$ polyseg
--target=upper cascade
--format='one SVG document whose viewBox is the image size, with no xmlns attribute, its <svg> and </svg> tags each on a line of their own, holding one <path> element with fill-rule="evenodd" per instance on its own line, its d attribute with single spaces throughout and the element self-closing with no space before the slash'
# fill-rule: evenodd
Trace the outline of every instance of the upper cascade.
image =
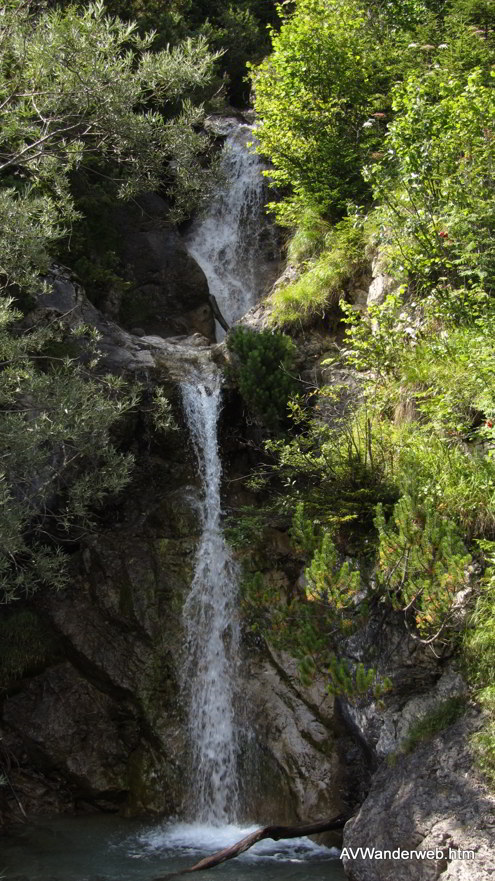
<svg viewBox="0 0 495 881">
<path fill-rule="evenodd" d="M 233 119 L 223 120 L 223 131 L 227 134 L 220 161 L 221 182 L 206 213 L 195 220 L 185 240 L 186 248 L 203 270 L 208 282 L 210 294 L 214 296 L 221 312 L 229 327 L 241 318 L 259 299 L 267 285 L 275 278 L 277 265 L 276 236 L 264 213 L 264 183 L 263 172 L 266 166 L 254 151 L 255 129 L 251 126 Z M 217 340 L 223 339 L 225 332 L 217 322 Z"/>
</svg>

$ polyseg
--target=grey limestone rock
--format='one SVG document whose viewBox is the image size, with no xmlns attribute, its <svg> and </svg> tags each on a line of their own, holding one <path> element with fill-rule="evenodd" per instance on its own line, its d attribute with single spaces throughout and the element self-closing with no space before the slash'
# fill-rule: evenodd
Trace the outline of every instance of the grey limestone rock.
<svg viewBox="0 0 495 881">
<path fill-rule="evenodd" d="M 371 790 L 357 815 L 346 825 L 344 835 L 344 867 L 351 881 L 465 881 L 488 881 L 495 876 L 495 797 L 475 771 L 469 738 L 482 725 L 482 715 L 474 709 L 469 709 L 465 716 L 432 740 L 420 746 L 411 755 L 401 755 L 394 764 L 383 763 L 373 779 Z M 349 849 L 371 847 L 377 850 L 429 850 L 434 852 L 434 859 L 376 859 L 348 854 Z"/>
<path fill-rule="evenodd" d="M 288 653 L 271 650 L 263 658 L 251 658 L 245 687 L 253 717 L 253 724 L 259 748 L 271 758 L 274 777 L 282 777 L 287 791 L 284 808 L 280 802 L 273 819 L 280 823 L 280 819 L 306 821 L 310 818 L 333 816 L 342 812 L 342 788 L 344 772 L 336 741 L 338 726 L 335 716 L 334 699 L 326 691 L 322 679 L 307 689 L 301 685 L 296 662 Z M 258 806 L 257 814 L 269 823 L 271 817 L 266 817 L 267 807 Z M 281 810 L 285 810 L 285 817 L 281 816 Z"/>
</svg>

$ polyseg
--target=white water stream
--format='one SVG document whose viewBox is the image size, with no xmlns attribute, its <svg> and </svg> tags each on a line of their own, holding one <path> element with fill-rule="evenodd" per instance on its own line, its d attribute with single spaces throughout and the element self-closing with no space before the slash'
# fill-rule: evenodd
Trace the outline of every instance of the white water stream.
<svg viewBox="0 0 495 881">
<path fill-rule="evenodd" d="M 191 754 L 191 770 L 189 800 L 190 812 L 195 820 L 220 825 L 238 817 L 238 780 L 237 769 L 238 735 L 234 710 L 239 650 L 239 630 L 237 618 L 237 571 L 223 535 L 221 519 L 221 465 L 217 441 L 217 424 L 220 405 L 221 378 L 218 372 L 210 378 L 208 385 L 183 384 L 182 391 L 184 409 L 194 444 L 203 485 L 202 532 L 192 586 L 184 607 L 184 620 L 186 635 L 186 658 L 183 670 L 183 688 L 188 706 L 188 724 Z"/>
<path fill-rule="evenodd" d="M 240 739 L 238 682 L 240 665 L 240 641 L 238 617 L 238 573 L 222 530 L 221 485 L 222 471 L 216 430 L 221 406 L 221 373 L 212 361 L 202 360 L 197 373 L 181 386 L 184 411 L 194 445 L 202 486 L 202 529 L 192 586 L 183 610 L 186 649 L 183 667 L 183 696 L 187 706 L 190 757 L 187 822 L 151 830 L 139 839 L 139 852 L 189 854 L 213 852 L 244 837 L 254 827 L 244 828 L 235 825 L 242 813 L 239 790 L 238 769 Z M 202 267 L 224 317 L 230 325 L 257 303 L 274 264 L 266 247 L 266 220 L 263 214 L 263 183 L 260 160 L 249 151 L 246 144 L 253 136 L 250 127 L 231 121 L 222 159 L 227 182 L 212 203 L 209 214 L 193 225 L 186 246 Z M 288 842 L 263 842 L 224 872 L 228 878 L 247 878 L 252 870 L 256 879 L 275 879 L 275 864 L 293 863 L 293 879 L 342 877 L 333 851 L 318 847 L 306 838 Z M 319 860 L 325 868 L 323 876 L 319 875 Z"/>
<path fill-rule="evenodd" d="M 230 326 L 259 301 L 268 280 L 273 279 L 274 255 L 273 227 L 267 221 L 264 211 L 264 182 L 262 171 L 266 167 L 248 145 L 256 139 L 252 128 L 235 120 L 225 120 L 227 135 L 220 162 L 223 181 L 211 203 L 208 212 L 193 223 L 185 242 L 187 249 L 204 271 L 208 282 L 210 294 L 214 295 L 222 314 Z M 217 339 L 222 339 L 225 333 L 217 323 Z"/>
<path fill-rule="evenodd" d="M 202 530 L 193 582 L 183 613 L 186 641 L 185 661 L 183 667 L 183 694 L 187 705 L 190 754 L 188 809 L 189 818 L 197 822 L 222 826 L 237 819 L 239 812 L 238 760 L 239 734 L 235 705 L 239 663 L 238 586 L 236 567 L 223 535 L 221 517 L 221 467 L 217 439 L 217 424 L 221 401 L 221 373 L 211 364 L 202 377 L 181 386 L 184 410 L 194 444 L 203 487 Z M 208 213 L 194 223 L 186 240 L 186 247 L 205 272 L 210 290 L 229 325 L 246 313 L 258 300 L 269 263 L 262 241 L 266 223 L 263 212 L 263 181 L 261 160 L 247 146 L 254 136 L 251 128 L 234 120 L 224 122 L 226 137 L 221 160 L 223 181 L 211 203 Z M 218 327 L 217 336 L 224 332 Z"/>
</svg>

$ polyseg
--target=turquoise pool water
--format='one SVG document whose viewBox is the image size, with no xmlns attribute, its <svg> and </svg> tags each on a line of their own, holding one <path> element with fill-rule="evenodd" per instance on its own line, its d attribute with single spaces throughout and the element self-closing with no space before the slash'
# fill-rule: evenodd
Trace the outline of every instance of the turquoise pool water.
<svg viewBox="0 0 495 881">
<path fill-rule="evenodd" d="M 166 823 L 162 825 L 99 815 L 90 817 L 46 819 L 42 818 L 0 839 L 0 877 L 8 881 L 149 881 L 193 864 L 202 857 L 235 843 L 255 828 L 232 826 L 219 828 L 195 825 Z M 293 839 L 279 842 L 263 841 L 241 856 L 217 867 L 188 876 L 197 881 L 270 881 L 342 881 L 345 877 L 338 858 L 338 851 L 317 845 L 307 839 Z"/>
</svg>

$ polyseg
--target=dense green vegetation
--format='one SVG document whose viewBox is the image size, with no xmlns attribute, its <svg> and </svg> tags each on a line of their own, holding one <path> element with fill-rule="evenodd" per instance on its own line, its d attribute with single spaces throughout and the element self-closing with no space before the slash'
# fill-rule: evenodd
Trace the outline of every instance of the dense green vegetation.
<svg viewBox="0 0 495 881">
<path fill-rule="evenodd" d="M 287 422 L 287 410 L 289 399 L 297 393 L 298 385 L 294 372 L 295 347 L 290 338 L 282 334 L 268 331 L 255 333 L 247 328 L 240 326 L 233 329 L 227 340 L 228 347 L 233 356 L 232 373 L 237 386 L 248 407 L 257 415 L 268 428 L 278 428 Z"/>
<path fill-rule="evenodd" d="M 431 5 L 415 2 L 401 5 L 400 15 L 394 4 L 352 3 L 347 0 L 300 0 L 293 15 L 287 13 L 279 34 L 273 34 L 274 53 L 253 72 L 257 109 L 262 119 L 259 128 L 260 149 L 276 167 L 270 175 L 276 185 L 284 187 L 285 197 L 272 205 L 281 223 L 301 226 L 313 252 L 292 253 L 303 273 L 299 281 L 275 294 L 275 320 L 281 324 L 304 320 L 324 310 L 324 287 L 328 290 L 327 306 L 342 294 L 348 273 L 331 271 L 333 254 L 349 250 L 349 230 L 361 228 L 371 245 L 379 243 L 392 271 L 419 292 L 441 280 L 443 285 L 480 281 L 491 291 L 493 268 L 492 224 L 493 198 L 490 180 L 493 157 L 492 137 L 494 33 L 492 4 L 476 0 Z M 343 214 L 349 218 L 347 224 L 322 234 L 325 222 L 338 220 Z M 307 291 L 316 288 L 313 308 Z"/>
<path fill-rule="evenodd" d="M 276 644 L 295 648 L 303 675 L 325 669 L 337 694 L 346 678 L 337 657 L 343 638 L 377 612 L 397 617 L 411 636 L 444 658 L 457 652 L 488 708 L 493 710 L 491 662 L 495 644 L 492 608 L 493 577 L 488 570 L 495 540 L 495 467 L 493 457 L 495 410 L 494 311 L 495 9 L 484 0 L 395 3 L 355 2 L 351 0 L 301 0 L 280 10 L 282 29 L 272 33 L 273 53 L 252 71 L 258 112 L 260 151 L 275 165 L 270 176 L 279 193 L 271 208 L 292 233 L 287 253 L 299 277 L 271 294 L 272 323 L 289 333 L 340 316 L 346 328 L 344 341 L 339 337 L 326 369 L 354 369 L 361 378 L 361 394 L 349 404 L 349 389 L 335 385 L 318 391 L 293 407 L 294 431 L 267 445 L 266 460 L 249 484 L 260 500 L 236 526 L 234 538 L 243 551 L 246 569 L 246 607 L 255 628 L 262 628 Z M 382 304 L 363 311 L 352 306 L 352 287 L 362 287 L 363 271 L 377 253 L 396 290 Z M 292 557 L 305 564 L 305 579 L 292 586 L 280 574 L 286 563 L 263 556 L 263 542 L 273 526 L 290 532 Z M 493 726 L 478 737 L 477 746 L 485 771 L 494 774 Z M 349 678 L 343 691 L 355 696 L 361 691 Z M 373 686 L 372 670 L 363 670 L 359 680 Z"/>
<path fill-rule="evenodd" d="M 235 107 L 245 107 L 249 102 L 249 85 L 245 82 L 247 61 L 260 61 L 270 50 L 269 26 L 276 26 L 279 20 L 276 0 L 175 0 L 104 0 L 105 9 L 112 15 L 116 15 L 125 20 L 136 22 L 140 33 L 144 34 L 152 30 L 156 32 L 155 47 L 161 50 L 168 45 L 175 45 L 188 38 L 205 38 L 213 51 L 220 51 L 222 55 L 216 67 L 215 94 L 221 89 Z M 68 6 L 67 0 L 58 0 L 57 6 Z"/>
</svg>

